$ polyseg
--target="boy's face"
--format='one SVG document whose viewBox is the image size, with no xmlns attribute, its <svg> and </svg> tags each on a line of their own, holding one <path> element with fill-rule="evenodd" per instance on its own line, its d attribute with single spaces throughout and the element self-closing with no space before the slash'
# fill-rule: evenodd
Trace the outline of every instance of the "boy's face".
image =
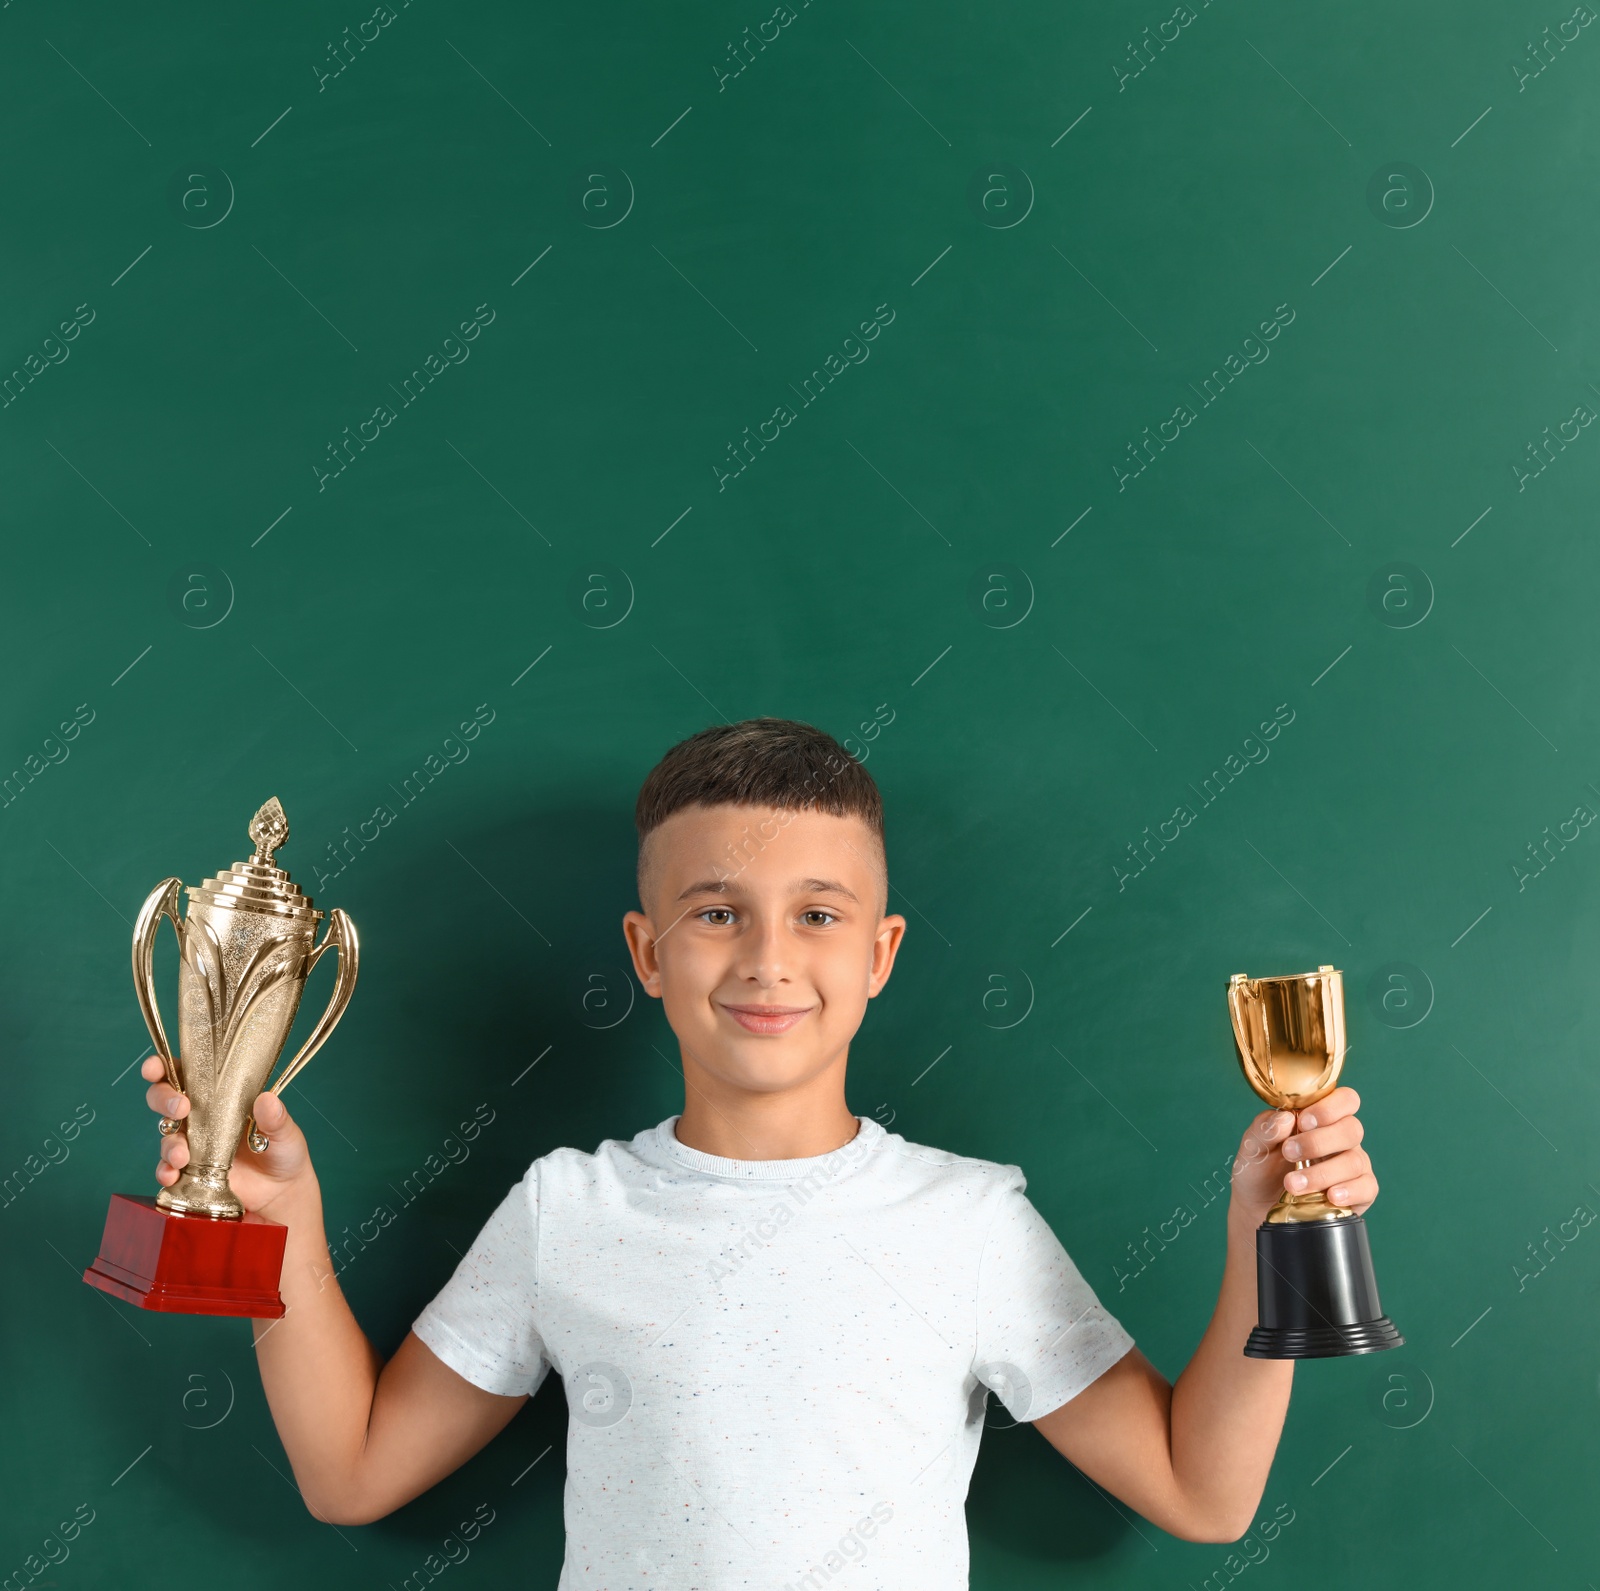
<svg viewBox="0 0 1600 1591">
<path fill-rule="evenodd" d="M 645 992 L 661 999 L 686 1061 L 726 1088 L 776 1093 L 801 1086 L 843 1059 L 866 1008 L 889 978 L 906 919 L 885 913 L 886 887 L 878 841 L 864 821 L 816 811 L 723 805 L 679 810 L 647 839 L 643 911 L 625 914 L 624 929 Z"/>
</svg>

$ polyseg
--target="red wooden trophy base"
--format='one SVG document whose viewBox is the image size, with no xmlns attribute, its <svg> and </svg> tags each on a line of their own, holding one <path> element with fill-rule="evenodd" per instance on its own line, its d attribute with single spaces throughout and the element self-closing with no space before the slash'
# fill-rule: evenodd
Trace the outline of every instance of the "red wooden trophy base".
<svg viewBox="0 0 1600 1591">
<path fill-rule="evenodd" d="M 288 1228 L 250 1212 L 238 1221 L 174 1214 L 158 1208 L 154 1196 L 112 1196 L 99 1254 L 82 1279 L 95 1288 L 148 1310 L 192 1314 L 279 1318 L 286 1312 L 278 1290 Z"/>
</svg>

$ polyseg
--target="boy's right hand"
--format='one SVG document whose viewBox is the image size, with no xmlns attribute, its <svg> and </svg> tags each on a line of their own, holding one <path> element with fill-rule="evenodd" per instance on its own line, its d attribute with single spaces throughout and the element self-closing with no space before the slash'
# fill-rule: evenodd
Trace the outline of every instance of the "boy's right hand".
<svg viewBox="0 0 1600 1591">
<path fill-rule="evenodd" d="M 229 1173 L 229 1185 L 247 1211 L 262 1212 L 284 1196 L 316 1184 L 306 1139 L 277 1095 L 263 1091 L 253 1103 L 256 1128 L 269 1139 L 268 1147 L 258 1155 L 242 1138 Z M 148 1106 L 160 1116 L 183 1121 L 190 1111 L 190 1100 L 172 1088 L 159 1057 L 151 1055 L 141 1065 L 141 1074 L 150 1084 L 146 1096 Z M 186 1133 L 177 1131 L 164 1135 L 155 1178 L 165 1188 L 175 1183 L 191 1155 Z"/>
</svg>

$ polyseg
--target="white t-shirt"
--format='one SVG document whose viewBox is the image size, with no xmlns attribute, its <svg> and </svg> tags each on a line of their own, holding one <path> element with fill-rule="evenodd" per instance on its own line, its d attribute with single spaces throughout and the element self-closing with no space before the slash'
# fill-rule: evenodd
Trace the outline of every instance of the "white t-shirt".
<svg viewBox="0 0 1600 1591">
<path fill-rule="evenodd" d="M 593 1155 L 562 1148 L 535 1161 L 491 1216 L 448 1283 L 417 1319 L 413 1330 L 442 1361 L 477 1386 L 502 1395 L 533 1393 L 553 1365 L 564 1382 L 570 1411 L 564 1508 L 567 1546 L 559 1590 L 821 1591 L 964 1591 L 969 1563 L 964 1505 L 991 1388 L 1017 1421 L 1038 1419 L 1074 1397 L 1125 1354 L 1134 1340 L 1100 1302 L 1026 1194 L 1021 1169 L 915 1145 L 864 1117 L 852 1142 L 820 1157 L 752 1162 L 715 1157 L 679 1143 L 673 1117 L 627 1141 L 605 1140 Z"/>
</svg>

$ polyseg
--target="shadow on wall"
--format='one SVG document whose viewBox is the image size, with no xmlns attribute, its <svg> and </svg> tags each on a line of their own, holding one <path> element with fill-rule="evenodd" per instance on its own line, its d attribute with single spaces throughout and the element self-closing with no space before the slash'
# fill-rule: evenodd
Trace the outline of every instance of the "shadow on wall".
<svg viewBox="0 0 1600 1591">
<path fill-rule="evenodd" d="M 1101 1558 L 1113 1551 L 1132 1527 L 1088 1479 L 1029 1425 L 1018 1425 L 991 1394 L 983 1437 L 966 1504 L 975 1570 L 987 1548 L 1042 1564 L 1066 1564 Z M 1159 1533 L 1150 1525 L 1139 1526 L 1153 1537 Z"/>
<path fill-rule="evenodd" d="M 389 870 L 365 913 L 385 939 L 385 1020 L 402 1049 L 392 1059 L 396 1085 L 414 1085 L 414 1108 L 433 1111 L 422 1089 L 442 1076 L 461 1111 L 442 1111 L 441 1124 L 469 1112 L 480 1099 L 509 1114 L 519 1129 L 485 1146 L 487 1161 L 517 1176 L 533 1158 L 563 1144 L 591 1151 L 606 1136 L 626 1138 L 682 1107 L 676 1048 L 658 1005 L 636 985 L 621 928 L 622 915 L 637 905 L 634 871 L 636 848 L 630 812 L 595 804 L 533 809 L 457 832 L 423 835 L 401 868 Z M 417 911 L 417 881 L 427 880 L 424 912 Z M 461 1191 L 476 1196 L 474 1178 Z"/>
</svg>

